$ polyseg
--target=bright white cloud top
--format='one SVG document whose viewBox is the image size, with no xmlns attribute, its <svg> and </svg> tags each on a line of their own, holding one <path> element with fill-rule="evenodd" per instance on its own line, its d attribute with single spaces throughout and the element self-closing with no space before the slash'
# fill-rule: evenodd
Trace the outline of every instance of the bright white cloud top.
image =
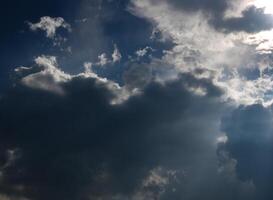
<svg viewBox="0 0 273 200">
<path fill-rule="evenodd" d="M 265 13 L 268 13 L 273 14 L 273 2 L 270 0 L 256 0 L 253 2 L 250 3 L 256 5 L 254 6 L 265 8 Z"/>
<path fill-rule="evenodd" d="M 54 38 L 56 34 L 56 32 L 59 28 L 63 28 L 69 31 L 71 31 L 71 27 L 62 17 L 58 17 L 54 18 L 55 17 L 43 16 L 45 17 L 41 17 L 39 22 L 35 23 L 33 23 L 29 22 L 30 29 L 33 31 L 41 30 L 46 32 L 46 36 L 49 38 Z"/>
<path fill-rule="evenodd" d="M 201 76 L 212 77 L 216 85 L 223 87 L 226 91 L 228 100 L 230 98 L 239 104 L 246 104 L 261 103 L 265 105 L 271 105 L 273 97 L 273 80 L 271 76 L 268 72 L 272 65 L 271 61 L 267 56 L 272 53 L 273 35 L 271 30 L 263 31 L 256 33 L 237 32 L 230 33 L 220 32 L 214 29 L 209 23 L 210 19 L 201 12 L 188 13 L 179 10 L 177 11 L 169 6 L 166 1 L 162 1 L 156 4 L 149 0 L 134 0 L 134 5 L 130 7 L 131 11 L 137 15 L 148 19 L 154 24 L 156 29 L 160 30 L 165 38 L 169 38 L 176 44 L 172 50 L 165 53 L 163 58 L 163 62 L 173 65 L 180 71 L 185 72 L 193 72 L 198 69 L 203 69 L 207 72 Z M 243 1 L 241 7 L 235 7 L 241 11 L 230 10 L 226 12 L 234 14 L 246 9 L 251 5 L 255 4 L 260 7 L 266 6 L 268 13 L 273 5 L 270 1 L 263 0 L 253 2 Z M 242 71 L 250 71 L 255 69 L 259 70 L 259 77 L 253 80 L 248 79 Z"/>
</svg>

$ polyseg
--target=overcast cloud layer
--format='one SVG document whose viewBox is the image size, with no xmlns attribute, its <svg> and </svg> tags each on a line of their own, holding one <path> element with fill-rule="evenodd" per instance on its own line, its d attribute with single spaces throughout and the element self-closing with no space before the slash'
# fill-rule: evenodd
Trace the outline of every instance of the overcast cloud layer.
<svg viewBox="0 0 273 200">
<path fill-rule="evenodd" d="M 88 1 L 84 0 L 77 2 L 49 2 L 42 8 L 37 8 L 41 14 L 34 12 L 18 13 L 18 17 L 7 19 L 2 25 L 7 27 L 3 34 L 5 44 L 2 48 L 7 54 L 0 62 L 4 67 L 0 69 L 0 79 L 4 86 L 0 88 L 0 200 L 178 200 L 271 200 L 273 196 L 273 157 L 272 62 L 273 32 L 273 6 L 265 0 L 125 0 L 118 1 L 104 0 Z M 22 8 L 27 11 L 31 3 Z M 7 3 L 7 9 L 13 6 Z"/>
</svg>

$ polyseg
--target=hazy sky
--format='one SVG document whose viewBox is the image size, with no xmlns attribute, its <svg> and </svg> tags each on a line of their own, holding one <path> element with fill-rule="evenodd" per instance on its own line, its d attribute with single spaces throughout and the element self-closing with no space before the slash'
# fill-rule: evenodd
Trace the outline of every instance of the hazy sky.
<svg viewBox="0 0 273 200">
<path fill-rule="evenodd" d="M 0 200 L 191 200 L 273 200 L 273 3 L 269 0 L 74 0 L 20 1 L 3 2 L 0 9 L 1 30 L 0 38 Z"/>
</svg>

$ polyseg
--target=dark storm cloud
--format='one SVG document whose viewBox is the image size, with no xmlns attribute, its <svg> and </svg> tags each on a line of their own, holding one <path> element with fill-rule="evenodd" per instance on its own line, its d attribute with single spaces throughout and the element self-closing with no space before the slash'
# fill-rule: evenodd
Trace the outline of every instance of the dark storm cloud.
<svg viewBox="0 0 273 200">
<path fill-rule="evenodd" d="M 218 128 L 220 116 L 224 108 L 219 101 L 222 91 L 206 79 L 196 79 L 188 74 L 183 74 L 179 79 L 163 84 L 152 82 L 148 84 L 141 95 L 134 96 L 120 105 L 110 105 L 109 101 L 115 96 L 103 83 L 99 83 L 93 78 L 83 78 L 77 77 L 68 82 L 61 84 L 66 94 L 61 96 L 47 91 L 32 89 L 19 84 L 2 98 L 0 102 L 1 170 L 0 193 L 5 194 L 39 200 L 56 199 L 86 199 L 109 195 L 107 199 L 114 195 L 132 195 L 140 188 L 144 180 L 153 169 L 160 167 L 177 171 L 181 173 L 185 170 L 185 175 L 177 175 L 179 184 L 172 183 L 178 189 L 175 193 L 171 187 L 166 192 L 167 196 L 161 197 L 164 199 L 185 197 L 189 199 L 219 198 L 223 199 L 231 197 L 223 191 L 232 192 L 237 185 L 233 183 L 228 185 L 217 173 L 218 162 L 215 149 L 215 141 L 219 133 Z M 207 90 L 207 95 L 203 96 L 195 95 L 186 88 L 201 88 Z M 154 187 L 145 186 L 147 190 L 155 194 L 159 187 L 155 183 Z M 197 192 L 192 192 L 201 187 L 208 188 Z M 210 188 L 214 188 L 213 193 L 206 191 Z M 239 193 L 231 193 L 235 198 Z"/>
<path fill-rule="evenodd" d="M 112 105 L 110 101 L 120 95 L 116 90 L 110 89 L 109 82 L 83 76 L 71 76 L 55 68 L 55 59 L 42 56 L 43 62 L 32 68 L 20 67 L 14 79 L 13 89 L 0 96 L 0 197 L 17 200 L 23 197 L 32 200 L 107 200 L 111 199 L 120 200 L 173 200 L 177 199 L 194 200 L 220 199 L 225 200 L 249 200 L 253 198 L 253 185 L 248 181 L 253 179 L 255 184 L 265 195 L 269 194 L 267 178 L 271 165 L 261 174 L 255 174 L 255 169 L 265 169 L 256 165 L 244 171 L 247 165 L 257 162 L 261 151 L 268 159 L 271 153 L 262 148 L 271 148 L 268 140 L 261 138 L 262 144 L 253 142 L 258 132 L 271 133 L 270 121 L 272 117 L 269 111 L 260 106 L 253 106 L 253 112 L 259 117 L 257 127 L 250 126 L 256 119 L 246 121 L 252 111 L 245 113 L 242 107 L 225 121 L 223 126 L 229 137 L 229 142 L 217 150 L 217 138 L 222 135 L 220 128 L 220 118 L 229 111 L 229 106 L 222 102 L 223 91 L 214 85 L 211 80 L 204 78 L 197 78 L 190 74 L 180 74 L 177 79 L 161 83 L 155 81 L 156 76 L 167 76 L 167 68 L 154 64 L 155 71 L 149 64 L 134 63 L 126 72 L 121 68 L 108 70 L 123 75 L 126 89 L 142 88 L 141 94 L 134 95 L 120 104 Z M 71 57 L 63 56 L 63 62 L 72 66 L 96 57 L 105 50 L 110 56 L 113 46 L 113 37 L 125 58 L 141 46 L 149 46 L 152 25 L 126 11 L 127 1 L 97 0 L 99 1 L 82 1 L 77 7 L 78 12 L 71 15 L 71 5 L 61 13 L 76 29 L 69 38 L 73 51 Z M 220 23 L 211 21 L 214 26 L 225 31 L 242 31 L 253 32 L 269 28 L 272 24 L 264 24 L 267 18 L 262 11 L 253 7 L 243 12 L 243 16 L 239 18 L 223 19 L 223 13 L 230 5 L 228 0 L 191 0 L 180 1 L 170 0 L 173 6 L 189 11 L 204 10 Z M 50 0 L 26 20 L 36 21 L 37 15 L 49 15 L 46 4 L 52 6 L 56 3 L 52 16 L 60 16 L 58 10 L 64 3 Z M 248 151 L 254 146 L 261 149 L 249 163 L 254 151 Z M 237 170 L 242 181 L 238 180 L 234 171 L 238 160 Z M 241 132 L 243 138 L 236 138 L 237 127 Z M 237 153 L 242 143 L 245 151 Z M 249 29 L 248 24 L 254 20 L 253 15 L 256 21 Z M 233 127 L 233 120 L 240 125 Z M 33 39 L 25 42 L 33 45 Z M 68 1 L 74 7 L 76 2 Z M 206 71 L 199 70 L 200 76 Z M 244 129 L 251 134 L 247 137 Z M 18 17 L 10 20 L 16 22 Z"/>
<path fill-rule="evenodd" d="M 227 134 L 229 139 L 225 147 L 237 161 L 237 172 L 239 177 L 243 180 L 252 180 L 256 186 L 259 199 L 269 200 L 273 198 L 272 186 L 273 184 L 273 160 L 272 156 L 273 150 L 273 122 L 272 108 L 267 108 L 257 104 L 258 105 L 245 106 L 247 107 L 242 106 L 237 109 L 228 117 L 223 120 L 223 129 Z"/>
<path fill-rule="evenodd" d="M 210 17 L 210 22 L 212 26 L 219 30 L 222 30 L 226 32 L 233 32 L 242 31 L 246 32 L 251 33 L 259 32 L 265 30 L 269 30 L 273 28 L 273 15 L 269 14 L 265 14 L 263 8 L 258 8 L 254 6 L 251 6 L 242 11 L 242 16 L 238 17 L 233 17 L 225 18 L 225 12 L 230 8 L 240 2 L 237 0 L 203 0 L 205 1 L 199 0 L 193 0 L 195 1 L 185 0 L 180 1 L 178 0 L 165 0 L 175 9 L 181 9 L 185 12 L 190 12 L 201 11 Z"/>
</svg>

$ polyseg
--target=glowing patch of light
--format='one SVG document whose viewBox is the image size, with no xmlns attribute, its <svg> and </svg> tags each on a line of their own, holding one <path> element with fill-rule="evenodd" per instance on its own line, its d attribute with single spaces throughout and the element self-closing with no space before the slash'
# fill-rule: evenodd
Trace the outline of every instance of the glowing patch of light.
<svg viewBox="0 0 273 200">
<path fill-rule="evenodd" d="M 271 0 L 255 0 L 253 3 L 254 5 L 260 8 L 265 8 L 265 13 L 269 14 L 273 14 L 273 1 Z"/>
<path fill-rule="evenodd" d="M 223 143 L 227 143 L 228 141 L 228 137 L 225 135 L 218 137 L 217 140 L 217 144 Z"/>
</svg>

